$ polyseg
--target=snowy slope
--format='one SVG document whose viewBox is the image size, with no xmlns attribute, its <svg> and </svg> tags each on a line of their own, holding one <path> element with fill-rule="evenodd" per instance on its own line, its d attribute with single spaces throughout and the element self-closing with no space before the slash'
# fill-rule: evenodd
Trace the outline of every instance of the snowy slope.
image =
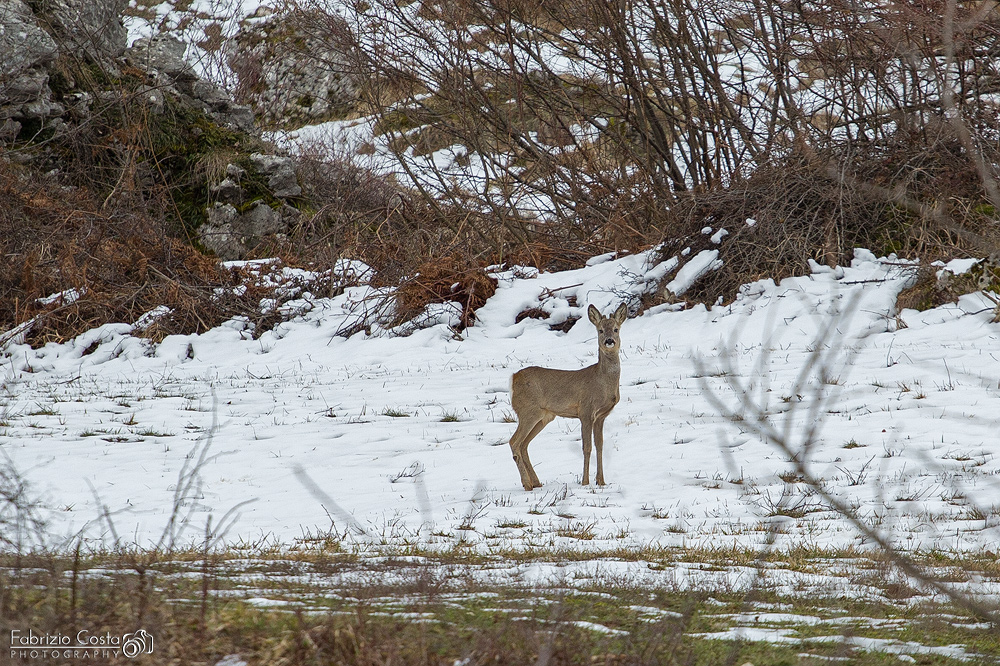
<svg viewBox="0 0 1000 666">
<path fill-rule="evenodd" d="M 127 325 L 108 325 L 69 343 L 35 350 L 13 344 L 3 356 L 3 406 L 0 447 L 44 500 L 55 533 L 155 543 L 167 527 L 175 495 L 191 519 L 182 539 L 197 539 L 235 507 L 229 542 L 267 537 L 285 542 L 351 527 L 358 542 L 502 545 L 567 545 L 598 550 L 640 544 L 719 546 L 762 543 L 777 528 L 780 544 L 860 545 L 857 531 L 786 474 L 790 463 L 740 421 L 711 407 L 705 389 L 739 412 L 733 380 L 748 384 L 776 423 L 798 437 L 815 420 L 808 409 L 817 393 L 836 397 L 820 414 L 821 430 L 808 459 L 831 493 L 852 503 L 864 518 L 906 547 L 978 548 L 1000 539 L 1000 474 L 994 420 L 1000 406 L 1000 355 L 987 301 L 967 296 L 957 305 L 893 317 L 893 300 L 906 281 L 906 269 L 860 250 L 851 268 L 817 267 L 811 276 L 748 285 L 733 306 L 679 310 L 663 305 L 624 324 L 621 401 L 606 423 L 606 487 L 582 487 L 579 422 L 558 419 L 538 436 L 529 449 L 543 488 L 524 492 L 506 442 L 513 430 L 507 385 L 512 372 L 529 364 L 574 369 L 596 361 L 595 329 L 584 317 L 566 334 L 548 328 L 592 303 L 606 311 L 665 268 L 647 265 L 647 255 L 597 259 L 581 270 L 533 276 L 531 270 L 501 273 L 499 289 L 460 338 L 442 323 L 402 338 L 335 335 L 367 288 L 358 286 L 333 299 L 315 299 L 313 311 L 253 341 L 236 321 L 199 336 L 171 336 L 155 348 L 129 335 Z M 835 325 L 831 365 L 804 383 L 795 383 L 819 333 Z M 208 455 L 189 489 L 176 486 L 194 448 Z M 554 315 L 547 321 L 514 318 L 520 311 L 540 305 Z"/>
</svg>

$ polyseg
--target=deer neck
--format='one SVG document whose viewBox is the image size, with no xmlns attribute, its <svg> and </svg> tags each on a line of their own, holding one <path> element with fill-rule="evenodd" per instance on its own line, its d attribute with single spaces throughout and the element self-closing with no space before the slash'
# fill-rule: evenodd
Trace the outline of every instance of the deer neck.
<svg viewBox="0 0 1000 666">
<path fill-rule="evenodd" d="M 618 351 L 611 352 L 607 352 L 602 349 L 599 352 L 597 367 L 600 374 L 612 377 L 617 381 L 620 376 L 620 360 Z"/>
</svg>

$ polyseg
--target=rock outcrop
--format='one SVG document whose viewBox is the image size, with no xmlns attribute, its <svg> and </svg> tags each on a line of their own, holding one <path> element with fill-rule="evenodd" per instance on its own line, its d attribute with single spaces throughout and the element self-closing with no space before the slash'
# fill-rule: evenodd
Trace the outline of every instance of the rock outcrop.
<svg viewBox="0 0 1000 666">
<path fill-rule="evenodd" d="M 232 204 L 217 202 L 206 211 L 206 222 L 198 228 L 198 241 L 222 260 L 234 260 L 246 257 L 248 252 L 270 237 L 277 239 L 284 239 L 291 226 L 302 217 L 298 210 L 285 204 L 276 209 L 262 201 L 256 201 L 242 213 Z"/>
<path fill-rule="evenodd" d="M 174 37 L 167 35 L 159 35 L 140 39 L 125 51 L 125 59 L 149 73 L 152 84 L 149 89 L 151 107 L 157 112 L 159 100 L 155 96 L 165 92 L 183 100 L 186 105 L 199 108 L 222 124 L 246 132 L 252 131 L 255 125 L 252 109 L 248 106 L 235 103 L 229 93 L 218 85 L 198 77 L 191 66 L 184 58 L 187 45 Z"/>
<path fill-rule="evenodd" d="M 154 113 L 162 112 L 166 96 L 178 97 L 182 103 L 209 113 L 218 123 L 243 131 L 252 131 L 255 125 L 252 108 L 236 103 L 228 92 L 214 83 L 199 78 L 184 58 L 186 44 L 166 35 L 139 40 L 126 50 L 127 33 L 121 21 L 127 0 L 37 0 L 29 5 L 21 0 L 0 0 L 0 144 L 23 136 L 25 125 L 36 131 L 45 126 L 59 125 L 67 112 L 86 116 L 94 91 L 73 90 L 76 83 L 68 73 L 68 68 L 58 66 L 59 58 L 69 58 L 73 63 L 88 62 L 109 79 L 120 78 L 122 65 L 131 64 L 148 73 L 149 80 L 143 95 Z M 61 88 L 58 95 L 52 89 L 53 76 L 60 77 Z"/>
<path fill-rule="evenodd" d="M 247 170 L 235 164 L 226 165 L 225 178 L 209 189 L 216 202 L 206 210 L 206 220 L 198 229 L 198 241 L 222 260 L 240 259 L 268 237 L 285 238 L 290 228 L 301 222 L 301 213 L 287 201 L 302 195 L 293 159 L 287 157 L 259 154 L 252 154 L 249 159 L 253 174 L 248 174 Z M 266 182 L 266 190 L 262 192 L 258 189 L 255 197 L 251 199 L 252 177 Z"/>
<path fill-rule="evenodd" d="M 24 123 L 60 117 L 67 109 L 55 99 L 50 84 L 49 67 L 61 53 L 72 53 L 75 58 L 87 60 L 108 71 L 117 71 L 116 61 L 124 51 L 127 35 L 121 19 L 127 0 L 38 0 L 30 5 L 20 0 L 0 0 L 0 141 L 8 141 L 18 136 Z"/>
<path fill-rule="evenodd" d="M 329 119 L 354 107 L 357 101 L 357 85 L 349 73 L 347 57 L 337 49 L 332 34 L 349 29 L 337 17 L 305 11 L 293 11 L 261 22 L 245 25 L 230 44 L 229 62 L 238 79 L 237 99 L 254 107 L 262 126 L 289 129 Z"/>
<path fill-rule="evenodd" d="M 64 49 L 77 53 L 84 53 L 94 62 L 106 65 L 113 64 L 126 48 L 127 34 L 121 19 L 127 6 L 127 0 L 39 0 L 35 3 L 37 16 L 42 25 L 50 29 Z"/>
<path fill-rule="evenodd" d="M 163 183 L 185 203 L 186 223 L 195 228 L 199 244 L 224 260 L 239 259 L 269 239 L 282 240 L 303 218 L 297 207 L 305 201 L 297 159 L 260 152 L 266 146 L 255 133 L 255 118 L 250 106 L 236 103 L 227 90 L 200 77 L 185 56 L 188 45 L 166 33 L 136 40 L 128 49 L 122 21 L 125 0 L 0 0 L 0 148 L 12 142 L 38 151 L 20 151 L 23 160 L 36 160 L 39 169 L 54 173 L 61 169 L 62 154 L 49 139 L 62 136 L 72 143 L 74 127 L 88 136 L 88 150 L 100 149 L 133 160 L 133 182 Z M 297 37 L 283 21 L 264 29 L 277 40 L 260 39 L 247 49 L 262 60 L 271 92 L 261 92 L 258 102 L 279 101 L 269 117 L 278 118 L 290 103 L 307 116 L 328 114 L 330 107 L 353 98 L 353 84 L 336 73 L 322 73 L 318 61 L 305 58 L 300 49 L 288 54 L 281 50 Z M 113 135 L 123 117 L 156 129 L 157 146 L 126 146 Z M 221 175 L 189 168 L 191 164 L 215 164 L 222 155 L 232 161 Z M 293 100 L 295 93 L 313 100 L 304 106 Z M 166 151 L 136 159 L 138 151 Z M 138 102 L 148 113 L 130 113 Z M 210 205 L 204 207 L 206 187 Z"/>
<path fill-rule="evenodd" d="M 52 101 L 52 92 L 49 86 L 49 76 L 46 66 L 56 59 L 59 49 L 53 37 L 39 26 L 31 9 L 20 0 L 0 0 L 0 141 L 10 140 L 19 134 L 23 121 L 40 119 L 60 115 L 63 110 L 61 106 Z"/>
<path fill-rule="evenodd" d="M 292 158 L 270 155 L 258 154 L 251 155 L 250 160 L 259 173 L 267 177 L 268 187 L 275 197 L 286 199 L 300 196 L 302 192 L 294 166 Z"/>
</svg>

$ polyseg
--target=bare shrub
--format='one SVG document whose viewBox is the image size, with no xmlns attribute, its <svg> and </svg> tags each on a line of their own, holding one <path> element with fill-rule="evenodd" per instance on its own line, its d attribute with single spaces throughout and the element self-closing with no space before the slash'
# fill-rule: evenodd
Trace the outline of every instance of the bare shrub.
<svg viewBox="0 0 1000 666">
<path fill-rule="evenodd" d="M 985 8 L 951 2 L 906 6 L 824 0 L 813 3 L 647 1 L 560 3 L 493 2 L 425 3 L 416 8 L 385 1 L 358 4 L 347 16 L 354 35 L 338 30 L 330 39 L 353 56 L 367 106 L 376 117 L 376 134 L 399 162 L 402 174 L 425 200 L 490 212 L 483 236 L 512 239 L 502 255 L 546 267 L 568 267 L 602 251 L 635 249 L 689 234 L 706 225 L 727 227 L 730 266 L 694 295 L 709 301 L 756 277 L 802 272 L 809 258 L 828 264 L 849 257 L 854 245 L 929 257 L 989 251 L 996 243 L 995 169 L 1000 122 L 991 96 L 998 74 L 990 54 L 1000 35 L 1000 18 Z M 753 233 L 742 228 L 747 217 L 759 220 Z M 495 241 L 487 247 L 501 257 Z"/>
<path fill-rule="evenodd" d="M 352 112 L 355 102 L 355 84 L 351 79 L 348 64 L 341 48 L 332 48 L 331 32 L 341 32 L 346 29 L 341 18 L 338 26 L 336 14 L 313 15 L 314 11 L 288 3 L 277 3 L 275 12 L 269 19 L 255 21 L 250 28 L 238 31 L 227 46 L 229 64 L 235 76 L 234 96 L 237 100 L 254 106 L 258 123 L 267 128 L 291 128 L 344 116 Z M 318 34 L 310 28 L 321 22 L 326 29 Z"/>
<path fill-rule="evenodd" d="M 706 226 L 730 232 L 718 249 L 724 266 L 700 279 L 684 297 L 697 301 L 731 300 L 743 284 L 767 277 L 777 280 L 807 271 L 809 259 L 830 266 L 849 263 L 855 247 L 869 248 L 881 257 L 889 254 L 933 260 L 964 255 L 981 256 L 997 245 L 999 229 L 988 205 L 971 206 L 969 202 L 983 202 L 986 194 L 976 176 L 974 166 L 962 154 L 956 138 L 949 131 L 944 138 L 930 145 L 905 141 L 910 137 L 893 137 L 893 146 L 871 146 L 845 155 L 827 153 L 792 156 L 780 164 L 762 166 L 750 176 L 723 189 L 694 194 L 678 202 L 670 211 L 673 220 L 668 227 L 684 236 L 666 241 L 662 253 L 667 256 Z"/>
</svg>

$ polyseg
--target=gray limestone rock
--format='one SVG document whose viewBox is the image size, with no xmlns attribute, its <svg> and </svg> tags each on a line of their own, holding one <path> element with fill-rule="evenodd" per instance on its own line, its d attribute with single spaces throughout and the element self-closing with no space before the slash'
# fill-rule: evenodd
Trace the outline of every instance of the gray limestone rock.
<svg viewBox="0 0 1000 666">
<path fill-rule="evenodd" d="M 126 30 L 120 22 L 127 0 L 35 0 L 30 5 L 20 0 L 0 0 L 0 119 L 27 120 L 43 120 L 63 115 L 67 110 L 54 100 L 49 84 L 49 73 L 46 68 L 62 52 L 73 54 L 78 58 L 81 53 L 111 73 L 117 72 L 114 61 L 125 50 Z M 69 101 L 75 112 L 80 113 L 74 99 Z M 9 136 L 12 125 L 8 125 L 4 137 Z"/>
<path fill-rule="evenodd" d="M 230 225 L 239 219 L 239 213 L 234 206 L 226 204 L 217 204 L 207 210 L 207 225 L 219 227 L 226 225 Z"/>
<path fill-rule="evenodd" d="M 0 61 L 0 82 L 5 83 L 27 70 L 43 65 L 54 59 L 58 52 L 58 47 L 50 35 L 38 25 L 30 9 L 21 0 L 0 0 L 0 53 L 4 57 Z"/>
<path fill-rule="evenodd" d="M 51 101 L 52 93 L 48 84 L 49 76 L 44 67 L 58 55 L 58 46 L 51 36 L 39 26 L 29 7 L 19 0 L 0 0 L 0 118 L 7 119 L 12 118 L 20 120 L 46 118 L 59 107 Z M 5 136 L 9 134 L 12 125 L 7 125 Z"/>
<path fill-rule="evenodd" d="M 21 106 L 21 116 L 27 118 L 45 118 L 51 116 L 60 116 L 65 110 L 63 106 L 45 97 L 41 97 L 32 100 Z"/>
<path fill-rule="evenodd" d="M 256 122 L 253 110 L 249 105 L 234 104 L 229 105 L 227 109 L 223 112 L 231 125 L 238 129 L 247 132 L 252 132 L 256 126 Z"/>
<path fill-rule="evenodd" d="M 254 153 L 250 158 L 255 168 L 268 178 L 268 187 L 274 196 L 280 198 L 290 198 L 297 197 L 302 194 L 302 190 L 298 183 L 297 176 L 292 158 Z"/>
<path fill-rule="evenodd" d="M 259 202 L 242 217 L 242 230 L 248 239 L 258 240 L 268 235 L 272 235 L 284 231 L 281 214 L 263 202 Z"/>
<path fill-rule="evenodd" d="M 198 228 L 198 239 L 204 247 L 213 252 L 222 260 L 232 260 L 242 258 L 248 249 L 238 236 L 234 226 L 240 216 L 236 208 L 228 204 L 216 204 L 212 207 L 207 209 L 207 221 Z"/>
<path fill-rule="evenodd" d="M 227 177 L 217 185 L 213 186 L 210 190 L 217 200 L 226 203 L 242 203 L 243 197 L 243 192 L 239 184 L 231 178 Z"/>
<path fill-rule="evenodd" d="M 190 104 L 196 104 L 223 124 L 245 131 L 253 131 L 255 123 L 251 107 L 236 104 L 225 89 L 209 81 L 198 78 L 192 67 L 184 58 L 187 45 L 173 36 L 160 34 L 149 38 L 138 39 L 126 52 L 126 57 L 134 64 L 150 72 L 154 81 L 152 88 L 185 96 Z M 152 92 L 147 100 L 155 113 L 162 113 L 164 100 L 162 91 L 158 96 Z"/>
<path fill-rule="evenodd" d="M 23 71 L 16 75 L 5 79 L 2 84 L 3 95 L 5 104 L 12 104 L 21 103 L 52 95 L 48 83 L 49 76 L 42 67 L 33 67 Z"/>
<path fill-rule="evenodd" d="M 35 8 L 37 15 L 44 16 L 51 22 L 52 31 L 57 39 L 62 41 L 65 48 L 83 51 L 96 62 L 113 67 L 113 61 L 124 53 L 127 40 L 127 33 L 122 21 L 122 17 L 128 0 L 36 0 Z"/>
<path fill-rule="evenodd" d="M 142 38 L 135 41 L 133 45 L 126 50 L 126 57 L 140 68 L 147 70 L 155 70 L 166 75 L 172 80 L 195 77 L 192 67 L 184 58 L 186 47 L 185 43 L 169 35 L 160 34 L 149 38 Z"/>
<path fill-rule="evenodd" d="M 255 121 L 252 110 L 248 106 L 236 104 L 228 91 L 213 83 L 202 79 L 196 79 L 182 86 L 182 90 L 200 103 L 205 111 L 213 115 L 222 122 L 243 131 L 252 131 L 255 125 Z"/>
<path fill-rule="evenodd" d="M 147 106 L 154 115 L 159 115 L 163 113 L 165 109 L 166 100 L 164 94 L 163 89 L 151 86 L 141 88 L 138 93 L 139 97 Z"/>
<path fill-rule="evenodd" d="M 324 119 L 353 108 L 357 101 L 357 85 L 350 74 L 347 57 L 336 50 L 332 40 L 324 38 L 330 23 L 343 20 L 316 12 L 295 10 L 264 21 L 245 25 L 229 45 L 229 61 L 239 80 L 240 101 L 252 105 L 264 126 L 292 128 Z"/>
<path fill-rule="evenodd" d="M 257 202 L 251 209 L 242 214 L 231 204 L 216 203 L 206 210 L 207 220 L 198 230 L 198 237 L 203 246 L 212 251 L 222 260 L 233 260 L 243 258 L 249 250 L 256 246 L 268 236 L 280 235 L 287 231 L 288 225 L 283 211 L 279 211 L 262 202 Z"/>
<path fill-rule="evenodd" d="M 6 118 L 0 125 L 0 142 L 4 142 L 11 141 L 17 137 L 21 130 L 22 124 L 9 118 Z"/>
<path fill-rule="evenodd" d="M 203 103 L 208 111 L 213 113 L 222 118 L 224 122 L 244 131 L 251 131 L 255 124 L 253 112 L 249 106 L 236 104 L 228 91 L 221 87 L 211 82 L 199 79 L 191 84 L 190 93 L 193 97 Z"/>
<path fill-rule="evenodd" d="M 224 89 L 208 81 L 200 80 L 193 81 L 190 87 L 190 95 L 206 104 L 212 109 L 221 108 L 233 103 L 231 95 Z"/>
</svg>

